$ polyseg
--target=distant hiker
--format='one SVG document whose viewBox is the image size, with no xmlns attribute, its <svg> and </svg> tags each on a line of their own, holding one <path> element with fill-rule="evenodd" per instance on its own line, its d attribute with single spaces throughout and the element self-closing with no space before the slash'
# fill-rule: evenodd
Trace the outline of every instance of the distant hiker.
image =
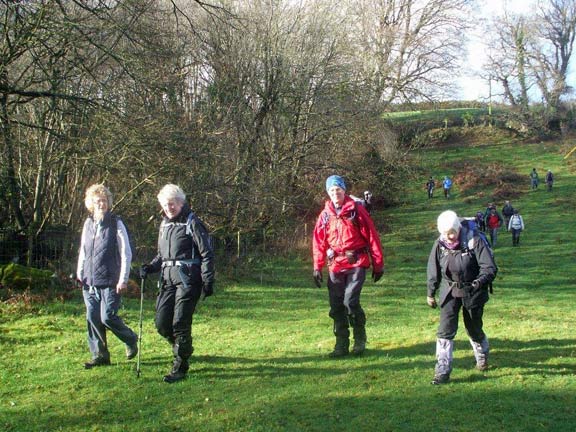
<svg viewBox="0 0 576 432">
<path fill-rule="evenodd" d="M 85 205 L 90 214 L 83 226 L 76 276 L 82 284 L 82 291 L 85 304 L 88 333 L 88 346 L 93 358 L 84 364 L 84 369 L 110 365 L 110 355 L 106 334 L 108 329 L 126 345 L 126 355 L 129 360 L 134 358 L 138 352 L 138 336 L 123 321 L 117 314 L 121 303 L 121 292 L 126 290 L 129 277 L 132 254 L 127 230 L 122 220 L 110 211 L 113 201 L 113 196 L 109 189 L 102 184 L 94 184 L 86 190 Z"/>
<path fill-rule="evenodd" d="M 512 241 L 513 246 L 518 246 L 519 242 L 520 234 L 525 228 L 524 222 L 522 217 L 519 213 L 519 209 L 514 209 L 514 213 L 511 218 L 508 225 L 508 229 L 512 234 Z"/>
<path fill-rule="evenodd" d="M 530 174 L 531 184 L 531 188 L 532 190 L 536 190 L 538 188 L 539 182 L 539 177 L 535 167 Z"/>
<path fill-rule="evenodd" d="M 433 198 L 433 195 L 435 187 L 435 182 L 432 176 L 430 176 L 426 184 L 426 186 L 428 197 L 429 199 Z"/>
<path fill-rule="evenodd" d="M 551 170 L 548 170 L 546 175 L 545 178 L 545 182 L 547 187 L 547 191 L 550 192 L 551 192 L 554 180 Z"/>
<path fill-rule="evenodd" d="M 450 198 L 450 192 L 452 185 L 453 184 L 451 179 L 447 176 L 445 176 L 443 182 L 443 186 L 444 194 L 445 198 Z"/>
<path fill-rule="evenodd" d="M 506 200 L 504 205 L 502 209 L 502 214 L 504 218 L 505 227 L 508 227 L 509 221 L 511 217 L 514 213 L 514 209 L 511 205 L 509 200 Z"/>
<path fill-rule="evenodd" d="M 354 344 L 351 352 L 356 355 L 362 354 L 365 350 L 367 339 L 365 327 L 366 316 L 360 302 L 360 297 L 367 270 L 372 264 L 372 280 L 377 283 L 382 277 L 384 268 L 382 247 L 378 233 L 370 216 L 364 207 L 355 203 L 346 193 L 346 185 L 341 176 L 333 175 L 326 179 L 326 191 L 330 199 L 325 202 L 324 210 L 319 215 L 314 229 L 312 245 L 313 253 L 313 277 L 315 285 L 320 288 L 323 281 L 322 269 L 327 262 L 329 271 L 327 280 L 330 308 L 329 316 L 334 320 L 333 330 L 336 340 L 334 350 L 328 355 L 333 358 L 345 356 L 349 353 L 349 326 L 353 328 Z"/>
<path fill-rule="evenodd" d="M 434 243 L 428 259 L 427 272 L 427 304 L 434 309 L 440 304 L 440 323 L 437 331 L 436 352 L 437 361 L 432 384 L 444 384 L 449 382 L 452 369 L 454 341 L 457 332 L 460 309 L 463 307 L 464 324 L 476 359 L 476 368 L 482 372 L 488 369 L 489 342 L 483 328 L 483 308 L 489 297 L 488 287 L 498 272 L 490 248 L 477 232 L 470 232 L 468 225 L 458 218 L 455 212 L 449 210 L 440 214 L 437 220 L 437 227 L 440 235 Z M 435 294 L 440 289 L 439 300 L 436 303 Z"/>
<path fill-rule="evenodd" d="M 498 232 L 499 228 L 502 226 L 503 222 L 502 216 L 498 212 L 494 205 L 490 210 L 490 211 L 486 219 L 486 228 L 490 236 L 490 241 L 492 248 L 495 248 L 497 242 Z"/>
<path fill-rule="evenodd" d="M 173 357 L 173 365 L 169 373 L 162 378 L 167 384 L 185 379 L 189 366 L 189 360 L 194 350 L 192 342 L 192 321 L 196 306 L 202 294 L 206 297 L 213 295 L 214 277 L 214 254 L 208 233 L 203 223 L 192 211 L 187 203 L 185 194 L 179 186 L 167 183 L 160 191 L 157 197 L 164 213 L 164 217 L 159 229 L 158 254 L 149 264 L 143 264 L 139 272 L 144 280 L 148 274 L 161 272 L 159 290 L 157 299 L 155 323 L 158 333 L 166 339 L 172 347 Z"/>
<path fill-rule="evenodd" d="M 477 226 L 480 231 L 485 232 L 486 230 L 485 217 L 483 212 L 482 211 L 478 211 L 477 213 L 476 211 L 475 219 L 474 219 Z"/>
<path fill-rule="evenodd" d="M 372 194 L 369 190 L 365 190 L 367 191 L 364 191 L 364 206 L 368 212 L 369 213 L 371 213 L 372 207 Z"/>
</svg>

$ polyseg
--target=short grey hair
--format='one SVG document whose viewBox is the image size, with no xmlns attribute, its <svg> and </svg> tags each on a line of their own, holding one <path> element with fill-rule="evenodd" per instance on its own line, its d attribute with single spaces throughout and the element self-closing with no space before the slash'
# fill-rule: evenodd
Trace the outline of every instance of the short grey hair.
<svg viewBox="0 0 576 432">
<path fill-rule="evenodd" d="M 175 199 L 181 202 L 185 202 L 186 196 L 184 192 L 178 185 L 172 184 L 166 184 L 160 191 L 157 196 L 159 202 L 166 201 L 173 199 Z"/>
</svg>

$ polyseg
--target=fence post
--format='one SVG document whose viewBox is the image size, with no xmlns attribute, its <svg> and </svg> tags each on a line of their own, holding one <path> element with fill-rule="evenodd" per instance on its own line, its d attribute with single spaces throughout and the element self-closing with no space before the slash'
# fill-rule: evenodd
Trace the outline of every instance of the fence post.
<svg viewBox="0 0 576 432">
<path fill-rule="evenodd" d="M 240 258 L 240 253 L 241 247 L 240 243 L 241 239 L 240 234 L 240 230 L 238 230 L 237 235 L 237 258 Z"/>
</svg>

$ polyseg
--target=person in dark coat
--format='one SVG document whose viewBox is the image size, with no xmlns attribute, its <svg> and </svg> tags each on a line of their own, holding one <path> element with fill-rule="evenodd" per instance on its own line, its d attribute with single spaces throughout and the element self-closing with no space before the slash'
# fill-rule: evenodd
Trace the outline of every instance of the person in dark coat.
<svg viewBox="0 0 576 432">
<path fill-rule="evenodd" d="M 140 272 L 143 279 L 149 274 L 160 272 L 160 288 L 157 299 L 155 323 L 158 333 L 168 341 L 172 348 L 174 360 L 170 372 L 164 376 L 164 382 L 171 383 L 184 379 L 189 369 L 189 359 L 194 351 L 192 343 L 192 319 L 197 303 L 203 293 L 205 297 L 213 295 L 214 277 L 214 255 L 208 233 L 204 225 L 192 211 L 186 201 L 184 192 L 178 185 L 168 184 L 162 188 L 158 196 L 158 200 L 164 212 L 164 218 L 160 226 L 158 244 L 158 255 L 148 264 L 142 265 Z"/>
<path fill-rule="evenodd" d="M 539 182 L 539 176 L 535 168 L 534 167 L 530 174 L 531 188 L 532 190 L 536 190 L 538 188 Z"/>
<path fill-rule="evenodd" d="M 132 253 L 126 228 L 122 221 L 111 210 L 113 197 L 109 189 L 101 184 L 94 184 L 86 190 L 85 205 L 90 214 L 83 226 L 76 276 L 82 287 L 83 296 L 86 307 L 86 314 L 88 334 L 88 345 L 93 358 L 84 364 L 84 369 L 91 369 L 95 367 L 110 365 L 110 353 L 108 348 L 107 331 L 110 331 L 126 345 L 126 355 L 129 360 L 135 357 L 138 351 L 137 345 L 138 337 L 117 314 L 121 303 L 121 293 L 127 289 Z"/>
<path fill-rule="evenodd" d="M 433 195 L 435 187 L 435 182 L 432 176 L 430 176 L 426 184 L 427 194 L 428 192 L 428 198 L 431 199 L 433 198 Z"/>
<path fill-rule="evenodd" d="M 514 209 L 509 200 L 506 200 L 504 205 L 502 209 L 502 214 L 504 218 L 504 221 L 505 227 L 509 227 L 508 226 L 510 219 L 514 213 Z"/>
<path fill-rule="evenodd" d="M 437 361 L 432 384 L 445 384 L 449 381 L 452 370 L 454 339 L 457 333 L 459 313 L 462 308 L 465 327 L 475 356 L 477 369 L 483 371 L 487 370 L 489 349 L 488 339 L 483 329 L 483 318 L 484 306 L 489 298 L 488 286 L 494 279 L 497 273 L 497 268 L 491 250 L 478 233 L 470 230 L 461 221 L 455 212 L 448 210 L 439 215 L 437 225 L 440 235 L 434 243 L 428 259 L 427 272 L 427 304 L 434 309 L 440 304 L 440 323 L 437 331 L 436 354 Z M 438 303 L 435 298 L 438 289 L 440 291 Z"/>
<path fill-rule="evenodd" d="M 554 183 L 554 177 L 552 172 L 550 171 L 552 170 L 548 170 L 545 177 L 545 182 L 547 187 L 547 191 L 550 192 L 552 191 L 553 181 Z"/>
</svg>

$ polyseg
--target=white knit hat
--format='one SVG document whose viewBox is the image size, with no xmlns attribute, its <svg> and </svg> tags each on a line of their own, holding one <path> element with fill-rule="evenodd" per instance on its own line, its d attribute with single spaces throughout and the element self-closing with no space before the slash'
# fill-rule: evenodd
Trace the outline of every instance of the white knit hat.
<svg viewBox="0 0 576 432">
<path fill-rule="evenodd" d="M 459 233 L 461 228 L 461 224 L 457 215 L 454 211 L 449 210 L 442 212 L 439 216 L 437 220 L 437 225 L 438 231 L 442 234 L 446 233 L 452 229 Z"/>
</svg>

